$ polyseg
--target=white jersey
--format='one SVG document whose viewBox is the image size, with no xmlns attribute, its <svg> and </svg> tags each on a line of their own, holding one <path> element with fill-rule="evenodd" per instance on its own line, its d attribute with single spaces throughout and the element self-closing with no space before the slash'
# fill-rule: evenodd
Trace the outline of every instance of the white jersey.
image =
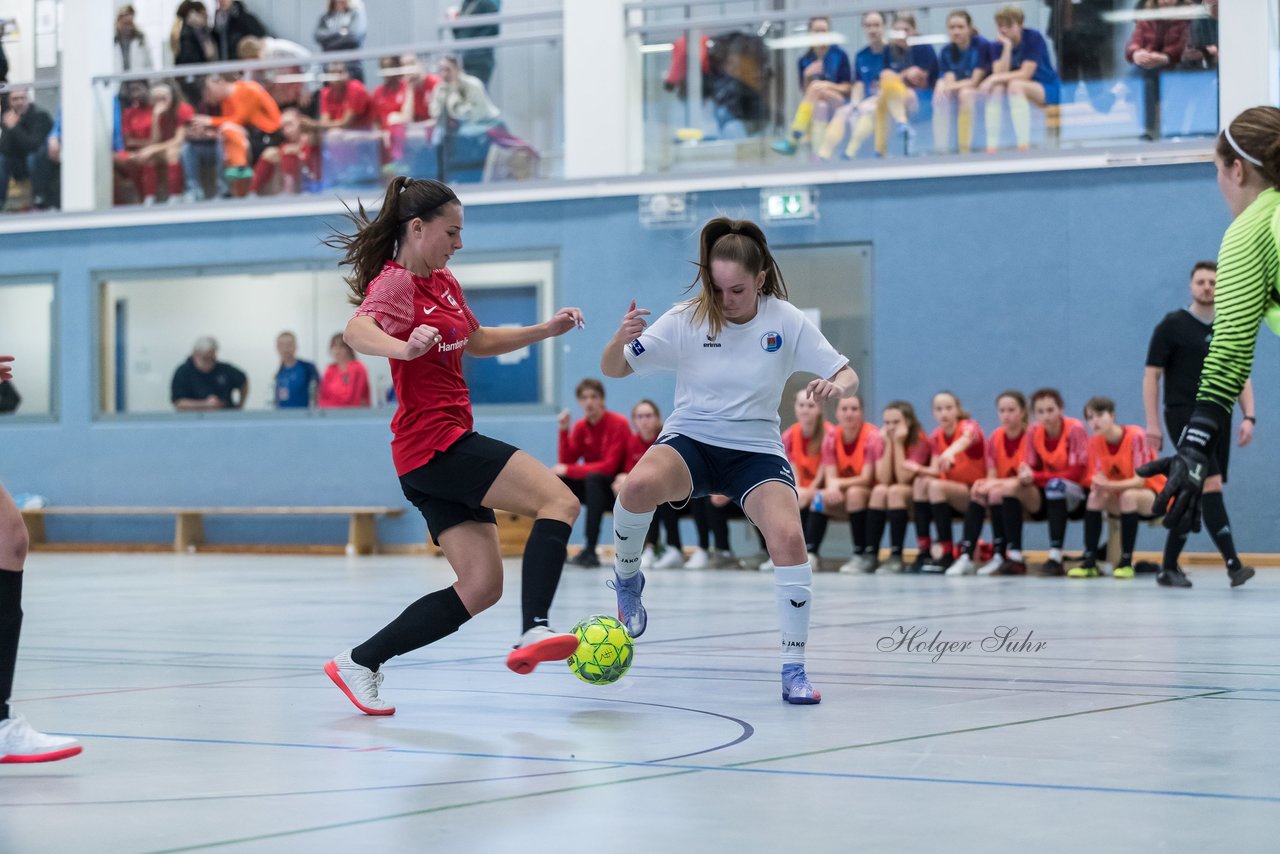
<svg viewBox="0 0 1280 854">
<path fill-rule="evenodd" d="M 693 303 L 679 302 L 649 326 L 639 338 L 624 347 L 626 361 L 639 376 L 668 370 L 677 373 L 674 410 L 664 423 L 663 434 L 677 433 L 714 446 L 738 450 L 771 453 L 786 458 L 779 431 L 778 407 L 783 387 L 793 373 L 804 371 L 829 379 L 848 363 L 848 359 L 837 352 L 800 309 L 783 300 L 768 296 L 761 298 L 756 316 L 746 324 L 725 323 L 719 335 L 713 339 L 705 322 L 695 325 Z"/>
</svg>

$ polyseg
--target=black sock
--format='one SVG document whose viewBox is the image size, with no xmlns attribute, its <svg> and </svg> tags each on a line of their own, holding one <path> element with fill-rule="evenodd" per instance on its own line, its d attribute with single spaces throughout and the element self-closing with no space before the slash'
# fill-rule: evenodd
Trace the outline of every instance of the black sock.
<svg viewBox="0 0 1280 854">
<path fill-rule="evenodd" d="M 945 547 L 943 557 L 949 554 L 953 539 L 952 509 L 949 503 L 935 503 L 931 505 L 931 512 L 938 535 L 937 543 Z"/>
<path fill-rule="evenodd" d="M 1084 555 L 1085 563 L 1091 565 L 1095 563 L 1097 558 L 1103 523 L 1103 516 L 1101 511 L 1087 510 L 1084 519 Z"/>
<path fill-rule="evenodd" d="M 644 544 L 647 546 L 653 546 L 657 544 L 659 537 L 659 515 L 655 512 L 645 536 Z"/>
<path fill-rule="evenodd" d="M 1004 524 L 1006 550 L 1021 551 L 1024 508 L 1019 499 L 1015 497 L 1004 497 L 1001 510 Z"/>
<path fill-rule="evenodd" d="M 719 508 L 709 505 L 709 520 L 714 544 L 717 550 L 729 552 L 730 546 L 728 523 L 728 507 Z"/>
<path fill-rule="evenodd" d="M 679 551 L 683 552 L 683 544 L 679 526 L 680 518 L 680 513 L 669 505 L 665 503 L 659 506 L 656 517 L 661 519 L 666 536 L 666 545 Z"/>
<path fill-rule="evenodd" d="M 888 509 L 888 521 L 890 532 L 891 555 L 902 557 L 908 523 L 908 511 L 904 508 Z"/>
<path fill-rule="evenodd" d="M 884 509 L 869 509 L 867 513 L 866 541 L 867 552 L 874 556 L 878 556 L 889 513 Z"/>
<path fill-rule="evenodd" d="M 1119 566 L 1133 566 L 1133 554 L 1136 544 L 1140 516 L 1136 513 L 1124 513 L 1121 517 L 1121 554 Z"/>
<path fill-rule="evenodd" d="M 704 551 L 711 550 L 710 527 L 710 500 L 705 497 L 692 499 L 689 503 L 691 514 L 695 524 L 698 538 L 698 546 Z"/>
<path fill-rule="evenodd" d="M 932 506 L 928 501 L 913 501 L 913 512 L 918 541 L 923 542 L 931 542 L 931 530 L 933 521 Z"/>
<path fill-rule="evenodd" d="M 812 554 L 817 554 L 826 535 L 829 519 L 824 513 L 811 512 L 805 529 L 806 537 L 806 551 Z"/>
<path fill-rule="evenodd" d="M 18 645 L 23 614 L 21 607 L 23 572 L 0 569 L 0 721 L 9 718 L 9 708 L 8 704 L 11 694 L 15 670 Z"/>
<path fill-rule="evenodd" d="M 355 663 L 376 671 L 389 659 L 423 647 L 453 633 L 471 617 L 454 588 L 449 587 L 424 596 L 410 605 L 394 620 L 365 642 L 352 650 L 351 657 Z"/>
<path fill-rule="evenodd" d="M 549 612 L 560 578 L 566 555 L 567 541 L 572 531 L 571 526 L 559 520 L 547 519 L 535 519 L 525 547 L 522 564 L 522 601 L 523 633 L 538 624 L 548 625 Z"/>
<path fill-rule="evenodd" d="M 853 554 L 858 555 L 865 554 L 867 550 L 867 527 L 869 511 L 863 510 L 850 512 L 850 520 L 851 536 L 853 544 Z"/>
<path fill-rule="evenodd" d="M 971 501 L 965 513 L 963 531 L 962 548 L 965 554 L 972 558 L 984 524 L 986 512 L 986 508 L 975 501 Z"/>
<path fill-rule="evenodd" d="M 1229 570 L 1234 571 L 1239 569 L 1242 565 L 1235 548 L 1222 492 L 1203 493 L 1201 503 L 1203 520 L 1210 535 L 1225 561 Z"/>
<path fill-rule="evenodd" d="M 1006 550 L 1005 521 L 1002 507 L 989 507 L 993 541 L 993 553 L 1004 556 Z"/>
<path fill-rule="evenodd" d="M 1051 548 L 1061 549 L 1064 545 L 1068 516 L 1066 499 L 1048 499 L 1046 502 L 1048 523 Z"/>
<path fill-rule="evenodd" d="M 1167 537 L 1162 560 L 1162 568 L 1172 570 L 1178 569 L 1178 564 L 1179 558 L 1187 540 L 1187 535 L 1173 532 L 1170 532 Z"/>
</svg>

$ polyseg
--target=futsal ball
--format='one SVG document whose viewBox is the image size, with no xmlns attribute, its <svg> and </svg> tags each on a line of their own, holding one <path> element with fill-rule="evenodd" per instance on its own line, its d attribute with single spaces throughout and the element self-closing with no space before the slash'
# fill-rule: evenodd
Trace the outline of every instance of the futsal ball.
<svg viewBox="0 0 1280 854">
<path fill-rule="evenodd" d="M 633 641 L 623 624 L 613 617 L 598 615 L 582 619 L 572 630 L 579 642 L 577 649 L 568 659 L 568 666 L 579 679 L 592 684 L 608 684 L 616 682 L 626 673 L 632 663 L 634 652 Z"/>
</svg>

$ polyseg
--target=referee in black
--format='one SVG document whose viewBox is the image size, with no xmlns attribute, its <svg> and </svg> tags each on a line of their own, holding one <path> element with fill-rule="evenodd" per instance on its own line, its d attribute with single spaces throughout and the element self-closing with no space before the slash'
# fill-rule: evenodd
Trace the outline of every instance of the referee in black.
<svg viewBox="0 0 1280 854">
<path fill-rule="evenodd" d="M 1190 286 L 1191 305 L 1167 314 L 1154 330 L 1149 346 L 1143 384 L 1143 394 L 1148 445 L 1157 452 L 1162 450 L 1164 437 L 1159 416 L 1161 377 L 1164 381 L 1164 401 L 1163 422 L 1172 441 L 1181 436 L 1195 406 L 1201 371 L 1213 337 L 1214 305 L 1217 265 L 1214 261 L 1199 261 L 1192 268 Z M 1209 461 L 1203 487 L 1202 509 L 1204 523 L 1222 556 L 1231 578 L 1252 576 L 1252 569 L 1245 573 L 1236 551 L 1222 494 L 1223 486 L 1227 479 L 1230 441 L 1219 441 Z M 1187 538 L 1186 532 L 1169 531 L 1157 582 L 1163 586 L 1190 587 L 1191 582 L 1177 563 Z M 1247 380 L 1238 400 L 1244 416 L 1237 433 L 1238 444 L 1243 447 L 1251 441 L 1255 424 L 1252 382 Z"/>
</svg>

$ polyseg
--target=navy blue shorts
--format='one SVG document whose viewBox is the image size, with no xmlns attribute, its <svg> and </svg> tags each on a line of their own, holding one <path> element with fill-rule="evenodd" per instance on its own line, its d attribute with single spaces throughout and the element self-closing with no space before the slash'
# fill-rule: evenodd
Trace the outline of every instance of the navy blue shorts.
<svg viewBox="0 0 1280 854">
<path fill-rule="evenodd" d="M 749 493 L 763 483 L 774 481 L 783 483 L 796 490 L 794 474 L 790 464 L 784 457 L 770 453 L 746 451 L 724 448 L 701 442 L 680 434 L 665 434 L 657 439 L 656 444 L 669 446 L 679 454 L 689 469 L 693 485 L 690 499 L 716 494 L 727 495 L 742 508 Z"/>
</svg>

